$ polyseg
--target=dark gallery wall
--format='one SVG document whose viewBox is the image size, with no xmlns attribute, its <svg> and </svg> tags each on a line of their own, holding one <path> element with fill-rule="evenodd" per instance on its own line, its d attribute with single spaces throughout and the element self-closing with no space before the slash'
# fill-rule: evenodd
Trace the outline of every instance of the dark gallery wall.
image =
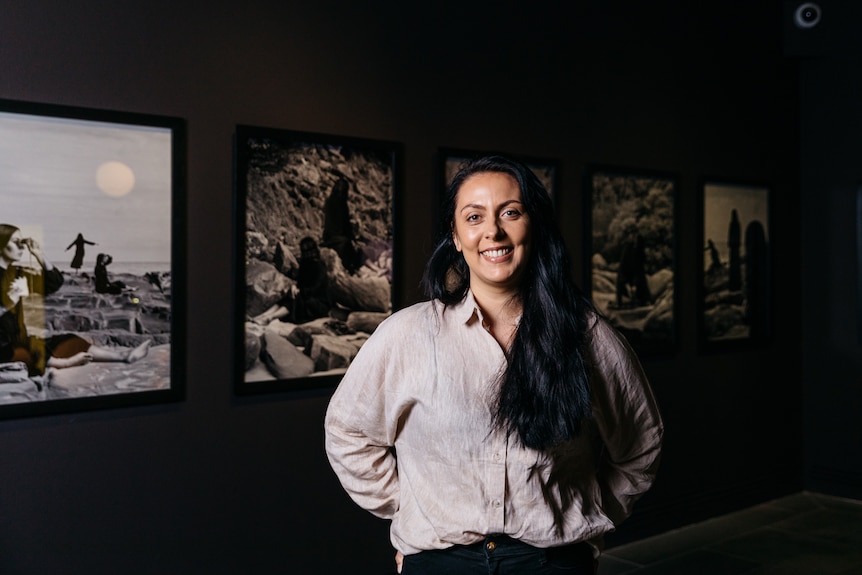
<svg viewBox="0 0 862 575">
<path fill-rule="evenodd" d="M 803 361 L 805 454 L 805 484 L 808 489 L 862 500 L 862 451 L 859 439 L 862 435 L 862 329 L 862 265 L 862 140 L 862 40 L 857 33 L 862 17 L 862 4 L 855 2 L 835 2 L 824 6 L 823 31 L 799 43 L 800 107 L 801 150 L 799 171 L 802 191 L 802 262 L 804 357 Z M 827 8 L 834 18 L 826 21 Z"/>
<path fill-rule="evenodd" d="M 305 2 L 254 0 L 238 3 L 153 0 L 124 6 L 92 0 L 0 2 L 0 98 L 177 116 L 187 121 L 187 342 L 186 397 L 183 402 L 0 421 L 0 573 L 386 573 L 392 564 L 386 524 L 357 509 L 342 491 L 324 459 L 321 427 L 329 390 L 235 397 L 232 391 L 232 134 L 237 123 L 402 142 L 405 149 L 398 271 L 404 304 L 420 299 L 417 287 L 432 236 L 434 155 L 439 147 L 498 150 L 560 161 L 559 218 L 582 277 L 582 173 L 591 164 L 664 171 L 677 174 L 677 343 L 671 355 L 643 359 L 667 422 L 666 446 L 659 481 L 610 541 L 613 545 L 803 489 L 803 454 L 817 449 L 803 438 L 803 359 L 834 359 L 817 332 L 824 327 L 807 305 L 832 305 L 832 319 L 843 313 L 832 297 L 856 298 L 849 288 L 834 294 L 822 285 L 844 276 L 852 251 L 833 239 L 818 239 L 820 249 L 802 245 L 850 201 L 824 206 L 800 194 L 799 57 L 785 55 L 781 2 L 728 2 L 670 8 L 663 3 L 567 2 L 432 3 L 415 9 L 407 3 Z M 699 181 L 707 176 L 767 183 L 772 191 L 770 233 L 774 249 L 774 339 L 764 347 L 704 354 L 697 347 L 697 267 L 702 247 L 697 237 Z M 833 396 L 806 413 L 806 426 L 844 446 L 837 428 L 858 423 L 832 421 L 828 412 Z M 817 366 L 805 365 L 805 401 L 820 393 L 812 383 Z M 813 67 L 804 95 L 823 105 Z M 815 279 L 799 280 L 828 264 L 836 267 Z M 815 465 L 829 467 L 839 454 L 829 452 Z M 852 376 L 829 389 L 849 391 Z M 819 219 L 800 224 L 809 207 Z M 836 156 L 818 156 L 825 167 Z"/>
</svg>

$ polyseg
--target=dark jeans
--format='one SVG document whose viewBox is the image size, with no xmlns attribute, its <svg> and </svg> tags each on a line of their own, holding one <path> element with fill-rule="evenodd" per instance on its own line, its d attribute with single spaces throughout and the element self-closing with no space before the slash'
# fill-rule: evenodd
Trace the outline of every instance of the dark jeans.
<svg viewBox="0 0 862 575">
<path fill-rule="evenodd" d="M 443 550 L 428 551 L 406 556 L 404 560 L 401 575 L 595 575 L 597 568 L 590 545 L 581 543 L 560 547 L 544 549 L 534 547 L 505 536 L 489 536 L 482 542 L 466 546 L 456 546 Z"/>
</svg>

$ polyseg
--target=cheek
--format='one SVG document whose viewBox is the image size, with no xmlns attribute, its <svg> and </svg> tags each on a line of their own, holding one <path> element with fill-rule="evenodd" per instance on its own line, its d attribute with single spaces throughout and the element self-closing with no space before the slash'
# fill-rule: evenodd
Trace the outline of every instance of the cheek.
<svg viewBox="0 0 862 575">
<path fill-rule="evenodd" d="M 533 237 L 529 230 L 523 231 L 523 234 L 520 243 L 522 245 L 526 258 L 529 258 L 532 252 L 532 245 Z"/>
</svg>

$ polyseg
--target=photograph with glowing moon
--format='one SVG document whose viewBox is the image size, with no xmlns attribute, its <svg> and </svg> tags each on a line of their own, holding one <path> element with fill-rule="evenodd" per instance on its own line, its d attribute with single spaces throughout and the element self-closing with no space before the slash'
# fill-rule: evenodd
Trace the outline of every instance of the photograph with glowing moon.
<svg viewBox="0 0 862 575">
<path fill-rule="evenodd" d="M 181 170 L 179 164 L 184 144 L 184 121 L 175 118 L 0 100 L 0 196 L 3 206 L 0 231 L 0 417 L 26 415 L 176 400 L 182 397 L 176 337 L 182 325 L 180 314 L 184 292 L 175 272 L 182 234 Z"/>
</svg>

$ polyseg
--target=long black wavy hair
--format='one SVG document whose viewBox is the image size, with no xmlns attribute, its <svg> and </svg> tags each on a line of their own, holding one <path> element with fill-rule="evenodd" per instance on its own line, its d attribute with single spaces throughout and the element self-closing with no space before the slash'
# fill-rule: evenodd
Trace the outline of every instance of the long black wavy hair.
<svg viewBox="0 0 862 575">
<path fill-rule="evenodd" d="M 463 183 L 474 174 L 493 172 L 509 174 L 518 183 L 524 208 L 530 219 L 532 250 L 518 293 L 523 309 L 522 316 L 509 353 L 508 367 L 502 375 L 495 405 L 495 423 L 530 448 L 542 450 L 577 436 L 583 421 L 591 415 L 589 383 L 584 352 L 587 322 L 586 313 L 594 309 L 572 280 L 569 257 L 555 219 L 552 201 L 546 189 L 532 171 L 520 162 L 501 156 L 485 156 L 470 161 L 461 167 L 449 186 L 441 211 L 441 229 L 432 254 L 425 268 L 422 285 L 427 296 L 448 305 L 462 301 L 469 289 L 470 273 L 463 255 L 456 249 L 453 238 L 454 219 L 458 193 Z"/>
</svg>

